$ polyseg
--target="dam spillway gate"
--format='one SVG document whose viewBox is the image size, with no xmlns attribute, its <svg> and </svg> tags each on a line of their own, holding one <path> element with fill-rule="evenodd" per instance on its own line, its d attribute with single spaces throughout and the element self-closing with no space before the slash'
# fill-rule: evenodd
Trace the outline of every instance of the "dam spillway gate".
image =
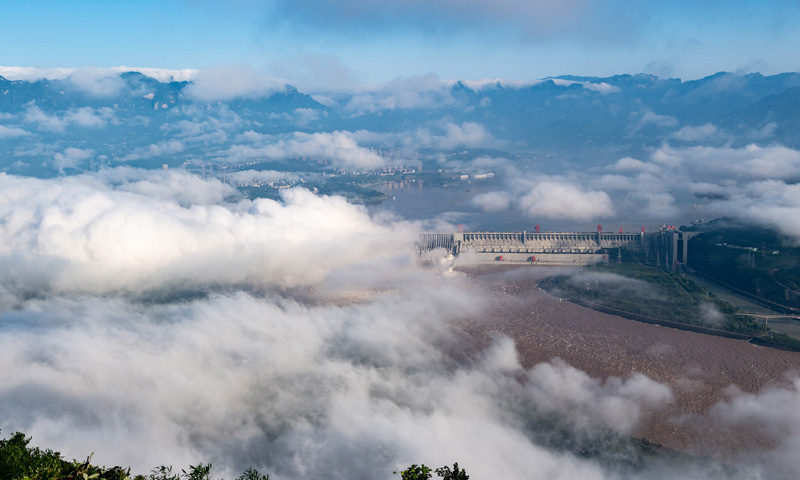
<svg viewBox="0 0 800 480">
<path fill-rule="evenodd" d="M 454 256 L 467 255 L 479 263 L 507 262 L 512 263 L 527 263 L 541 265 L 587 265 L 610 260 L 608 251 L 618 249 L 630 249 L 651 254 L 669 269 L 685 263 L 687 257 L 688 241 L 692 233 L 663 228 L 656 232 L 625 233 L 583 232 L 476 232 L 421 233 L 416 246 L 419 257 L 426 258 L 434 252 L 443 250 Z"/>
</svg>

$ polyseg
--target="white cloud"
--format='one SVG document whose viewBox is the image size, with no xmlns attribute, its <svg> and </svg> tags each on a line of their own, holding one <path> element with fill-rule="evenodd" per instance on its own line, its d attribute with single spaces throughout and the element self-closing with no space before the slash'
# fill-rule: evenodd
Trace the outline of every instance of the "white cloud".
<svg viewBox="0 0 800 480">
<path fill-rule="evenodd" d="M 116 117 L 112 109 L 108 107 L 101 107 L 94 109 L 88 107 L 84 107 L 68 111 L 64 117 L 64 121 L 83 127 L 100 128 L 110 123 L 117 123 Z"/>
<path fill-rule="evenodd" d="M 478 92 L 499 88 L 518 89 L 539 85 L 545 82 L 551 82 L 556 85 L 566 87 L 573 85 L 581 85 L 584 89 L 603 94 L 616 93 L 622 91 L 617 87 L 604 82 L 580 81 L 549 77 L 530 81 L 498 78 L 472 80 L 468 79 L 450 80 L 445 82 L 450 86 L 460 83 L 473 91 Z M 490 100 L 488 97 L 484 100 Z"/>
<path fill-rule="evenodd" d="M 681 202 L 702 202 L 705 216 L 727 216 L 775 229 L 794 243 L 800 243 L 800 197 L 796 181 L 800 178 L 800 151 L 777 145 L 765 147 L 752 144 L 743 148 L 702 146 L 676 147 L 664 144 L 651 153 L 649 161 L 641 161 L 626 156 L 606 168 L 616 173 L 588 179 L 587 185 L 614 193 L 615 201 L 629 211 L 659 221 L 681 218 Z"/>
<path fill-rule="evenodd" d="M 38 130 L 60 133 L 65 131 L 68 126 L 77 126 L 87 128 L 102 128 L 109 124 L 116 124 L 120 122 L 111 108 L 107 107 L 94 108 L 90 107 L 73 108 L 61 113 L 56 113 L 50 114 L 44 111 L 34 103 L 27 105 L 23 115 L 23 120 L 27 123 L 35 124 Z"/>
<path fill-rule="evenodd" d="M 558 179 L 546 179 L 537 183 L 519 199 L 519 207 L 529 218 L 565 218 L 579 220 L 590 220 L 596 218 L 606 217 L 614 215 L 614 210 L 611 198 L 603 191 L 585 191 L 577 186 Z"/>
<path fill-rule="evenodd" d="M 4 272 L 0 285 L 0 429 L 21 430 L 69 457 L 81 458 L 90 450 L 96 463 L 131 465 L 138 474 L 164 463 L 184 467 L 202 458 L 226 476 L 250 466 L 280 478 L 388 478 L 393 470 L 417 461 L 440 466 L 458 460 L 474 475 L 516 478 L 533 474 L 553 478 L 606 478 L 605 465 L 536 443 L 539 426 L 558 419 L 579 437 L 589 431 L 630 433 L 644 409 L 658 408 L 670 400 L 669 389 L 639 375 L 599 381 L 561 362 L 522 369 L 511 340 L 502 338 L 464 363 L 448 355 L 456 340 L 451 322 L 485 314 L 492 302 L 457 276 L 440 277 L 435 270 L 419 271 L 412 259 L 413 230 L 409 225 L 381 223 L 342 199 L 290 190 L 282 201 L 222 203 L 229 187 L 179 172 L 116 169 L 43 181 L 0 174 L 0 263 Z"/>
<path fill-rule="evenodd" d="M 497 170 L 505 170 L 513 168 L 513 162 L 506 158 L 500 157 L 481 156 L 469 161 L 465 164 L 461 164 L 468 170 L 474 171 L 478 173 L 482 173 L 491 172 Z"/>
<path fill-rule="evenodd" d="M 712 178 L 726 177 L 730 176 L 743 178 L 770 179 L 797 179 L 800 175 L 800 152 L 787 147 L 779 146 L 760 147 L 754 143 L 743 148 L 698 146 L 683 148 L 675 148 L 665 144 L 652 155 L 654 162 L 672 166 L 682 165 L 688 170 L 697 175 Z"/>
<path fill-rule="evenodd" d="M 737 428 L 748 432 L 748 437 L 769 439 L 772 444 L 771 448 L 766 449 L 749 444 L 741 450 L 739 460 L 743 466 L 743 470 L 751 472 L 752 478 L 792 478 L 796 471 L 795 453 L 800 445 L 800 416 L 796 407 L 800 401 L 800 380 L 793 375 L 788 386 L 784 388 L 770 388 L 758 393 L 747 393 L 735 392 L 730 398 L 720 402 L 711 409 L 710 415 L 722 428 L 721 432 Z"/>
<path fill-rule="evenodd" d="M 483 125 L 473 122 L 467 122 L 460 124 L 461 125 L 448 122 L 443 127 L 444 131 L 444 135 L 430 135 L 429 137 L 418 132 L 419 137 L 426 140 L 430 146 L 446 150 L 461 147 L 487 147 L 496 144 L 496 141 Z"/>
<path fill-rule="evenodd" d="M 92 69 L 84 68 L 82 69 L 76 69 L 70 73 L 66 80 L 80 90 L 94 97 L 111 97 L 120 93 L 125 87 L 125 83 L 118 74 L 101 69 Z"/>
<path fill-rule="evenodd" d="M 36 81 L 43 79 L 66 79 L 73 78 L 82 79 L 86 77 L 108 77 L 127 72 L 138 72 L 162 82 L 177 81 L 190 81 L 197 75 L 197 70 L 191 69 L 173 69 L 145 68 L 121 66 L 101 68 L 45 68 L 10 66 L 0 66 L 0 75 L 10 80 Z"/>
<path fill-rule="evenodd" d="M 435 75 L 430 74 L 424 76 L 400 77 L 384 85 L 366 92 L 354 94 L 344 106 L 344 111 L 355 116 L 387 110 L 426 108 L 437 106 L 451 105 L 455 101 L 450 94 L 449 86 L 443 82 Z"/>
<path fill-rule="evenodd" d="M 759 178 L 794 179 L 800 177 L 800 152 L 789 148 L 779 146 L 762 148 L 755 145 L 751 145 L 742 150 L 736 151 L 729 149 L 717 150 L 718 160 L 725 161 L 721 158 L 723 154 L 730 154 L 730 161 L 734 171 L 743 175 Z M 731 165 L 719 165 L 720 169 Z"/>
<path fill-rule="evenodd" d="M 631 157 L 622 157 L 610 168 L 619 171 L 632 171 L 636 172 L 659 173 L 662 168 L 655 164 L 641 161 Z"/>
<path fill-rule="evenodd" d="M 252 123 L 244 119 L 226 105 L 210 105 L 206 108 L 189 107 L 182 111 L 186 118 L 176 122 L 164 123 L 158 128 L 163 132 L 168 133 L 174 137 L 179 137 L 184 143 L 201 143 L 207 145 L 214 145 L 223 144 L 229 141 L 229 137 L 235 132 L 246 128 Z"/>
<path fill-rule="evenodd" d="M 800 244 L 800 184 L 790 184 L 777 180 L 763 180 L 735 186 L 723 189 L 724 198 L 709 200 L 709 205 L 721 214 L 771 228 L 790 238 L 794 244 Z"/>
<path fill-rule="evenodd" d="M 294 119 L 294 124 L 300 126 L 306 127 L 315 122 L 319 121 L 323 117 L 322 113 L 318 110 L 307 108 L 298 108 L 293 111 Z"/>
<path fill-rule="evenodd" d="M 376 296 L 349 305 L 305 304 L 285 298 L 237 293 L 167 305 L 139 305 L 112 298 L 32 300 L 19 311 L 0 315 L 7 328 L 0 337 L 0 407 L 2 428 L 18 428 L 67 455 L 79 458 L 93 450 L 95 463 L 132 465 L 138 474 L 164 463 L 182 466 L 201 460 L 213 462 L 219 474 L 252 466 L 281 478 L 391 478 L 391 471 L 414 462 L 441 465 L 457 460 L 475 477 L 589 479 L 615 478 L 599 463 L 536 442 L 548 422 L 564 422 L 567 434 L 579 436 L 596 429 L 627 433 L 637 423 L 643 409 L 658 408 L 671 400 L 669 389 L 639 374 L 626 378 L 594 379 L 562 362 L 540 364 L 527 371 L 520 366 L 511 341 L 502 337 L 469 365 L 455 365 L 442 350 L 454 334 L 447 322 L 486 309 L 488 304 L 474 292 L 464 291 L 423 276 L 421 284 L 405 293 Z"/>
<path fill-rule="evenodd" d="M 654 125 L 654 126 L 667 128 L 671 127 L 675 127 L 679 124 L 678 120 L 674 117 L 666 115 L 660 115 L 648 110 L 641 115 L 634 130 L 638 130 L 648 125 Z"/>
<path fill-rule="evenodd" d="M 37 142 L 32 145 L 25 145 L 24 147 L 15 149 L 14 154 L 15 157 L 24 157 L 47 156 L 52 156 L 56 154 L 58 150 L 57 145 L 49 145 L 41 142 Z"/>
<path fill-rule="evenodd" d="M 527 373 L 535 405 L 547 412 L 570 412 L 569 421 L 579 426 L 600 424 L 622 433 L 630 433 L 638 423 L 642 414 L 642 407 L 660 407 L 673 401 L 673 395 L 670 388 L 654 381 L 642 374 L 634 374 L 628 380 L 612 377 L 603 382 L 591 377 L 584 372 L 574 368 L 562 361 L 556 361 L 549 363 L 542 363 L 535 366 Z"/>
<path fill-rule="evenodd" d="M 487 212 L 495 212 L 507 210 L 511 202 L 510 196 L 505 192 L 487 192 L 474 196 L 470 201 L 470 203 L 480 209 Z"/>
<path fill-rule="evenodd" d="M 568 86 L 576 84 L 580 85 L 585 89 L 603 94 L 616 93 L 621 91 L 618 87 L 602 82 L 577 81 L 555 78 L 551 78 L 546 80 L 548 80 L 559 86 Z"/>
<path fill-rule="evenodd" d="M 337 131 L 326 133 L 309 133 L 295 132 L 287 137 L 273 137 L 250 131 L 243 134 L 240 139 L 250 141 L 252 145 L 234 145 L 221 153 L 231 161 L 240 161 L 246 159 L 262 158 L 271 159 L 287 159 L 302 157 L 315 161 L 319 159 L 329 161 L 338 166 L 360 170 L 370 170 L 380 168 L 386 165 L 386 160 L 380 155 L 374 151 L 360 146 L 352 137 L 349 132 Z"/>
<path fill-rule="evenodd" d="M 13 127 L 8 127 L 0 124 L 0 139 L 17 138 L 17 137 L 28 136 L 32 134 L 24 129 Z"/>
<path fill-rule="evenodd" d="M 182 172 L 119 169 L 43 181 L 0 174 L 0 352 L 0 426 L 4 433 L 20 430 L 33 436 L 35 444 L 58 450 L 70 458 L 83 458 L 93 451 L 95 463 L 130 465 L 142 475 L 161 463 L 183 468 L 200 461 L 214 463 L 214 475 L 230 478 L 250 466 L 281 479 L 392 478 L 392 471 L 417 462 L 435 466 L 458 462 L 475 478 L 710 478 L 681 457 L 675 471 L 662 464 L 651 465 L 651 454 L 634 456 L 625 436 L 638 434 L 639 421 L 673 402 L 672 389 L 641 374 L 597 379 L 557 359 L 523 368 L 512 339 L 497 336 L 485 348 L 465 347 L 455 323 L 484 320 L 492 314 L 497 297 L 459 276 L 418 269 L 411 252 L 416 226 L 382 222 L 342 199 L 292 191 L 281 201 L 224 203 L 231 187 Z M 713 408 L 711 416 L 728 425 L 744 424 L 775 443 L 776 450 L 747 455 L 744 473 L 756 472 L 755 478 L 784 478 L 796 470 L 791 453 L 798 447 L 797 382 L 791 388 L 737 396 Z M 541 182 L 588 194 L 563 178 L 548 178 Z M 636 281 L 594 275 L 593 279 L 635 288 Z"/>
<path fill-rule="evenodd" d="M 0 75 L 9 80 L 16 81 L 20 80 L 25 81 L 35 81 L 45 79 L 63 79 L 69 76 L 75 69 L 73 68 L 52 68 L 46 69 L 31 67 L 7 66 L 0 66 Z"/>
<path fill-rule="evenodd" d="M 433 122 L 430 127 L 421 127 L 411 131 L 384 133 L 379 133 L 363 130 L 348 133 L 352 138 L 361 143 L 378 145 L 388 148 L 398 148 L 413 152 L 426 148 L 441 150 L 451 150 L 457 148 L 469 148 L 492 147 L 502 145 L 501 141 L 495 138 L 482 124 L 474 122 L 464 122 L 460 124 L 447 121 Z M 482 162 L 491 163 L 488 159 L 474 159 L 478 163 Z"/>
<path fill-rule="evenodd" d="M 24 114 L 24 122 L 35 124 L 39 130 L 55 132 L 63 132 L 66 128 L 66 122 L 65 120 L 54 115 L 49 115 L 35 105 L 29 105 Z"/>
<path fill-rule="evenodd" d="M 673 134 L 672 137 L 678 140 L 690 142 L 697 141 L 704 141 L 713 139 L 719 135 L 717 127 L 710 123 L 699 126 L 685 126 Z"/>
<path fill-rule="evenodd" d="M 679 152 L 667 145 L 665 145 L 655 151 L 651 156 L 652 161 L 657 164 L 660 165 L 675 169 L 681 166 L 683 159 Z"/>
<path fill-rule="evenodd" d="M 5 282 L 21 282 L 30 275 L 29 268 L 49 270 L 46 288 L 56 291 L 100 293 L 104 292 L 156 290 L 178 284 L 190 287 L 206 285 L 310 285 L 321 281 L 340 266 L 370 259 L 389 262 L 413 243 L 410 232 L 395 231 L 372 222 L 366 211 L 339 198 L 315 196 L 304 190 L 287 191 L 282 202 L 263 199 L 229 205 L 182 205 L 171 198 L 153 194 L 155 188 L 139 177 L 136 182 L 121 183 L 118 177 L 111 186 L 83 176 L 52 180 L 39 180 L 0 175 L 3 196 L 0 200 L 0 218 L 5 226 L 0 232 L 0 258 L 8 267 Z M 193 185 L 196 190 L 220 189 L 218 182 L 194 181 L 190 175 L 168 172 L 167 178 Z"/>
<path fill-rule="evenodd" d="M 117 191 L 134 193 L 150 199 L 158 199 L 167 202 L 175 202 L 184 207 L 199 205 L 207 206 L 224 203 L 225 198 L 235 195 L 235 190 L 231 187 L 214 179 L 206 179 L 178 170 L 146 170 L 127 167 L 120 167 L 111 169 L 102 169 L 92 175 L 101 183 L 96 190 L 103 190 L 110 188 Z"/>
<path fill-rule="evenodd" d="M 78 167 L 82 163 L 88 160 L 94 156 L 94 151 L 90 149 L 82 149 L 69 147 L 64 150 L 64 152 L 56 153 L 53 158 L 53 164 L 61 173 L 65 169 Z"/>
<path fill-rule="evenodd" d="M 334 107 L 338 105 L 338 102 L 334 99 L 328 96 L 316 94 L 311 97 L 319 103 L 328 107 Z"/>
<path fill-rule="evenodd" d="M 625 201 L 629 209 L 636 212 L 644 217 L 651 220 L 664 221 L 670 221 L 678 218 L 681 212 L 675 203 L 675 197 L 670 193 L 661 191 L 646 191 L 641 189 L 638 191 L 630 191 L 626 197 Z"/>
<path fill-rule="evenodd" d="M 490 78 L 484 79 L 455 79 L 447 81 L 448 85 L 452 86 L 459 83 L 476 92 L 481 92 L 485 90 L 493 89 L 499 86 L 510 88 L 524 88 L 542 83 L 544 80 L 525 81 L 512 79 Z"/>
<path fill-rule="evenodd" d="M 119 159 L 122 161 L 128 161 L 146 158 L 158 157 L 177 154 L 185 150 L 185 144 L 179 140 L 174 139 L 170 140 L 164 140 L 155 144 L 151 144 L 147 146 L 134 149 L 132 152 Z"/>
<path fill-rule="evenodd" d="M 192 84 L 187 87 L 186 93 L 199 100 L 211 101 L 220 100 L 230 100 L 243 97 L 261 97 L 270 95 L 285 88 L 285 82 L 262 75 L 246 64 L 222 65 L 198 71 L 193 80 Z"/>
<path fill-rule="evenodd" d="M 650 221 L 673 221 L 681 215 L 681 209 L 676 205 L 675 190 L 693 183 L 680 169 L 668 169 L 657 163 L 643 161 L 629 157 L 623 157 L 607 168 L 618 173 L 603 175 L 588 182 L 590 186 L 612 193 L 616 204 L 623 205 L 629 213 Z"/>
<path fill-rule="evenodd" d="M 290 112 L 274 113 L 270 113 L 268 118 L 273 121 L 279 121 L 288 125 L 291 125 L 306 129 L 309 129 L 311 126 L 327 116 L 327 111 L 310 108 L 297 108 Z"/>
</svg>

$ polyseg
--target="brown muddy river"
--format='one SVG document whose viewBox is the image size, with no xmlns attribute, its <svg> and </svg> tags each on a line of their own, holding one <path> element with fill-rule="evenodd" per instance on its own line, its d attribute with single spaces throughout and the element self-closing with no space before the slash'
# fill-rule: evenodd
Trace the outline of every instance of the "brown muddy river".
<svg viewBox="0 0 800 480">
<path fill-rule="evenodd" d="M 513 269 L 502 267 L 485 267 L 465 270 L 480 287 L 493 290 L 497 301 L 492 315 L 483 319 L 465 321 L 459 326 L 478 339 L 486 340 L 499 332 L 515 340 L 521 362 L 526 367 L 558 357 L 595 377 L 626 376 L 638 371 L 657 381 L 671 385 L 676 400 L 664 410 L 649 413 L 635 435 L 670 448 L 703 455 L 730 455 L 757 446 L 768 447 L 771 440 L 746 431 L 720 430 L 706 414 L 711 407 L 737 390 L 754 393 L 772 386 L 787 386 L 791 375 L 800 373 L 800 353 L 755 346 L 743 341 L 677 330 L 665 327 L 645 324 L 598 312 L 558 299 L 536 288 L 536 282 L 552 271 L 540 267 Z"/>
</svg>

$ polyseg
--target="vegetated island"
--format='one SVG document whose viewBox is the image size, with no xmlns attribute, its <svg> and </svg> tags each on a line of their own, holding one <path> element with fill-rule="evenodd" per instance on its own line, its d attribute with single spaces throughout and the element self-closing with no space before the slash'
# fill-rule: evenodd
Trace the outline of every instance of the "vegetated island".
<svg viewBox="0 0 800 480">
<path fill-rule="evenodd" d="M 549 293 L 589 308 L 637 321 L 702 333 L 746 340 L 756 344 L 789 350 L 800 351 L 800 340 L 774 331 L 750 317 L 738 314 L 738 309 L 684 276 L 682 271 L 671 273 L 657 267 L 656 260 L 638 252 L 623 250 L 616 254 L 608 255 L 612 259 L 607 265 L 599 264 L 588 268 L 546 278 L 538 285 Z M 724 270 L 717 271 L 715 261 L 703 263 L 706 272 L 710 272 L 716 276 L 725 275 Z M 690 243 L 690 253 L 696 244 Z M 691 255 L 688 263 L 693 264 Z"/>
</svg>

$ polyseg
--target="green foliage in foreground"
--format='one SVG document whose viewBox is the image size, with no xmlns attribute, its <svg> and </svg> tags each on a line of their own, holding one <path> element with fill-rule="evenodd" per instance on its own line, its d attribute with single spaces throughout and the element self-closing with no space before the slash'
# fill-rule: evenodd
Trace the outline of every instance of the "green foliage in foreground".
<svg viewBox="0 0 800 480">
<path fill-rule="evenodd" d="M 459 469 L 458 463 L 454 463 L 452 471 L 448 466 L 440 467 L 435 470 L 438 476 L 442 477 L 445 480 L 468 480 L 469 478 L 464 469 Z"/>
<path fill-rule="evenodd" d="M 88 459 L 84 462 L 64 460 L 59 453 L 48 449 L 43 450 L 37 447 L 29 447 L 30 438 L 26 438 L 24 434 L 17 432 L 8 439 L 0 439 L 0 480 L 47 480 L 51 479 L 100 480 L 122 480 L 130 478 L 130 469 L 125 469 L 118 467 L 109 468 L 93 466 Z"/>
<path fill-rule="evenodd" d="M 412 464 L 411 466 L 404 470 L 400 472 L 402 480 L 426 480 L 431 478 L 431 468 L 430 468 L 423 464 L 421 465 Z M 393 472 L 396 474 L 399 472 Z"/>
<path fill-rule="evenodd" d="M 174 474 L 171 466 L 158 466 L 148 475 L 137 475 L 131 478 L 130 469 L 117 466 L 109 468 L 92 465 L 89 457 L 85 462 L 64 460 L 59 452 L 28 446 L 31 439 L 18 431 L 7 439 L 0 439 L 0 480 L 211 480 L 211 464 L 199 464 Z M 236 480 L 268 480 L 269 476 L 260 474 L 257 470 L 249 468 Z"/>
<path fill-rule="evenodd" d="M 130 469 L 117 466 L 109 468 L 92 465 L 89 457 L 85 462 L 64 460 L 61 454 L 52 450 L 29 446 L 31 438 L 17 431 L 7 439 L 0 439 L 0 480 L 214 480 L 211 474 L 212 463 L 191 465 L 188 470 L 173 472 L 172 466 L 160 466 L 152 470 L 149 475 L 138 475 L 131 477 Z M 431 478 L 431 467 L 415 464 L 400 472 L 402 480 L 426 480 Z M 435 469 L 435 473 L 444 480 L 469 480 L 469 475 L 455 463 L 452 469 L 447 466 Z M 249 468 L 235 480 L 269 480 L 269 475 L 262 475 L 255 469 Z"/>
<path fill-rule="evenodd" d="M 423 464 L 419 465 L 414 464 L 401 472 L 400 472 L 402 480 L 427 480 L 431 478 L 431 468 Z M 435 469 L 436 474 L 444 480 L 468 480 L 469 477 L 464 470 L 458 467 L 458 463 L 454 463 L 452 471 L 449 466 L 445 466 Z"/>
</svg>

